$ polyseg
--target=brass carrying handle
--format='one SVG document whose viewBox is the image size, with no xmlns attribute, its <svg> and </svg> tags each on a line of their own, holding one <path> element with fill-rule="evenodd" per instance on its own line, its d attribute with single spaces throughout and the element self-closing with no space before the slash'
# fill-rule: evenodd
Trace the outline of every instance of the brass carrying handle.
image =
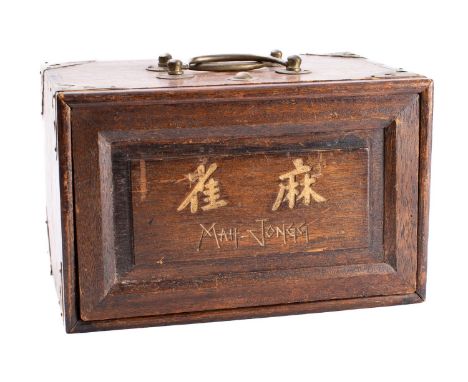
<svg viewBox="0 0 468 382">
<path fill-rule="evenodd" d="M 281 51 L 273 51 L 270 56 L 265 56 L 246 54 L 220 54 L 194 57 L 190 62 L 188 66 L 189 70 L 202 71 L 229 72 L 234 71 L 247 71 L 265 67 L 278 66 L 284 66 L 289 71 L 297 73 L 301 71 L 301 59 L 298 55 L 291 56 L 285 61 L 281 59 L 282 55 Z"/>
<path fill-rule="evenodd" d="M 184 65 L 181 60 L 173 59 L 170 54 L 159 55 L 158 66 L 153 65 L 149 66 L 147 70 L 159 72 L 165 72 L 156 77 L 166 79 L 189 78 L 194 76 L 189 73 L 184 73 L 184 69 L 188 69 L 192 71 L 232 72 L 243 72 L 266 67 L 280 67 L 274 71 L 281 74 L 307 74 L 311 71 L 301 69 L 302 60 L 300 56 L 296 55 L 289 56 L 286 61 L 282 59 L 282 52 L 276 49 L 270 53 L 270 56 L 264 56 L 248 54 L 220 54 L 194 57 L 188 65 Z"/>
<path fill-rule="evenodd" d="M 282 60 L 283 54 L 278 50 L 273 50 L 269 56 L 258 56 L 254 54 L 215 54 L 207 56 L 200 56 L 192 58 L 186 66 L 179 60 L 173 59 L 169 52 L 158 57 L 158 65 L 150 65 L 146 70 L 162 73 L 156 76 L 159 78 L 168 80 L 173 79 L 192 78 L 194 74 L 184 72 L 184 68 L 193 71 L 222 72 L 240 72 L 230 79 L 242 80 L 251 78 L 247 73 L 243 73 L 243 76 L 237 76 L 244 72 L 251 70 L 267 67 L 277 67 L 274 72 L 282 74 L 305 74 L 310 73 L 310 70 L 301 69 L 302 60 L 300 56 L 294 55 L 288 57 L 286 61 Z"/>
</svg>

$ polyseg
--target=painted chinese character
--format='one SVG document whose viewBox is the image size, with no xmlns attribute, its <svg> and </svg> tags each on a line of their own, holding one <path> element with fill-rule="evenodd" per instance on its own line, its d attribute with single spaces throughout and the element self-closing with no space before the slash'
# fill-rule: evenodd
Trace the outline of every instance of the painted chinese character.
<svg viewBox="0 0 468 382">
<path fill-rule="evenodd" d="M 288 207 L 292 210 L 295 206 L 296 202 L 302 200 L 303 204 L 310 205 L 312 199 L 316 202 L 320 203 L 326 201 L 326 199 L 313 190 L 311 186 L 315 183 L 318 176 L 318 174 L 310 175 L 311 168 L 307 165 L 304 165 L 302 159 L 295 159 L 293 161 L 295 169 L 287 173 L 280 175 L 279 178 L 281 180 L 280 187 L 277 197 L 271 210 L 276 211 L 283 202 L 288 202 Z M 297 181 L 296 177 L 300 175 L 304 175 L 302 181 Z M 302 187 L 301 191 L 298 187 Z"/>
<path fill-rule="evenodd" d="M 195 172 L 188 174 L 187 177 L 191 184 L 196 181 L 196 184 L 182 203 L 178 207 L 177 211 L 181 211 L 187 207 L 190 203 L 190 209 L 191 213 L 196 213 L 198 210 L 200 193 L 204 196 L 203 200 L 206 204 L 200 208 L 204 211 L 214 209 L 227 205 L 226 201 L 220 199 L 218 181 L 214 180 L 211 176 L 217 169 L 217 164 L 213 163 L 205 171 L 205 165 L 200 165 Z"/>
</svg>

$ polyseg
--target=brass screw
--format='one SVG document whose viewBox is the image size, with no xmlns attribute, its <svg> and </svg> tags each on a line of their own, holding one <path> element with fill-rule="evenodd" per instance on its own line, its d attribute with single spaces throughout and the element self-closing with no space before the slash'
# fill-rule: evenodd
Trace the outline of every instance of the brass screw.
<svg viewBox="0 0 468 382">
<path fill-rule="evenodd" d="M 271 51 L 270 55 L 273 57 L 280 59 L 282 58 L 282 52 L 279 50 L 275 50 Z"/>
<path fill-rule="evenodd" d="M 168 74 L 171 75 L 179 75 L 183 74 L 182 66 L 182 62 L 179 60 L 175 59 L 171 59 L 167 62 Z"/>
<path fill-rule="evenodd" d="M 172 59 L 172 55 L 168 53 L 161 55 L 158 58 L 158 67 L 167 67 L 168 61 Z"/>
<path fill-rule="evenodd" d="M 286 70 L 290 71 L 299 72 L 301 71 L 301 64 L 302 60 L 301 60 L 300 56 L 296 55 L 292 55 L 287 58 L 286 69 Z"/>
</svg>

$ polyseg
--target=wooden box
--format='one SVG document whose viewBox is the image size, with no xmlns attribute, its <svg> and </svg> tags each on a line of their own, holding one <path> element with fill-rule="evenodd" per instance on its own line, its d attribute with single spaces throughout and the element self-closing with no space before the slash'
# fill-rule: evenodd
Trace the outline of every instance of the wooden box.
<svg viewBox="0 0 468 382">
<path fill-rule="evenodd" d="M 414 303 L 425 299 L 432 105 L 432 81 L 422 76 L 377 64 L 352 54 L 302 55 L 302 68 L 311 73 L 289 75 L 269 66 L 233 77 L 235 73 L 185 70 L 192 75 L 166 79 L 163 72 L 145 70 L 153 61 L 109 62 L 83 62 L 48 66 L 43 73 L 43 110 L 46 133 L 47 176 L 47 218 L 52 268 L 67 332 L 76 332 L 268 316 Z"/>
</svg>

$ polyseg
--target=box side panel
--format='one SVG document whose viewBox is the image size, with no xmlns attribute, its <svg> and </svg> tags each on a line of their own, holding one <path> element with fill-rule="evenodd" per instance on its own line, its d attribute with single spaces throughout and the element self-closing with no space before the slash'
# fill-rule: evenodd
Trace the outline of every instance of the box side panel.
<svg viewBox="0 0 468 382">
<path fill-rule="evenodd" d="M 57 149 L 57 109 L 55 96 L 49 76 L 44 71 L 43 76 L 43 115 L 45 139 L 46 183 L 46 220 L 49 244 L 49 251 L 51 266 L 51 274 L 54 278 L 55 285 L 61 310 L 63 311 L 62 248 L 62 235 L 61 220 L 60 197 L 59 165 Z"/>
<path fill-rule="evenodd" d="M 71 109 L 61 99 L 63 94 L 58 91 L 57 84 L 57 76 L 55 72 L 45 69 L 42 74 L 43 88 L 43 95 L 42 106 L 45 134 L 46 186 L 46 216 L 51 266 L 51 272 L 53 276 L 59 302 L 67 331 L 71 331 L 77 320 L 77 316 L 75 296 L 75 280 L 73 262 L 74 251 L 72 185 L 71 180 L 72 176 L 71 155 L 71 138 L 70 121 Z"/>
<path fill-rule="evenodd" d="M 59 170 L 60 205 L 62 249 L 63 258 L 62 271 L 63 293 L 63 307 L 66 329 L 69 333 L 77 322 L 79 316 L 78 305 L 78 286 L 76 273 L 75 241 L 74 205 L 73 182 L 73 170 L 71 144 L 72 140 L 71 123 L 71 108 L 64 102 L 62 93 L 57 93 L 57 146 Z"/>
</svg>

